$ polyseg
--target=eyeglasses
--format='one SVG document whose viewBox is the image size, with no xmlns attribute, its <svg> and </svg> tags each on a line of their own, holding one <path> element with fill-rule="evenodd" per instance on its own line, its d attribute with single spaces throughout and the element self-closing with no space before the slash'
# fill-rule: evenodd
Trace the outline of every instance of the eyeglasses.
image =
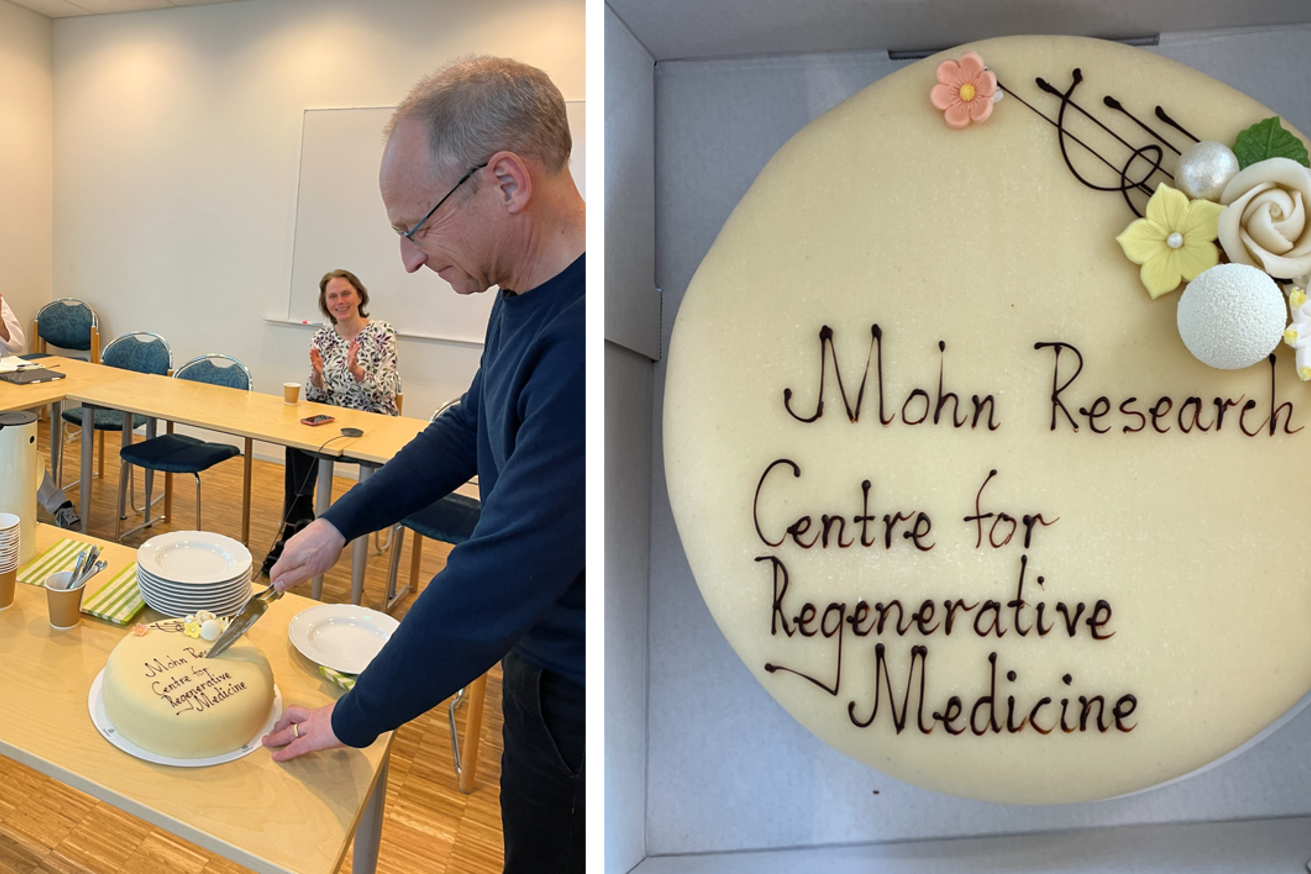
<svg viewBox="0 0 1311 874">
<path fill-rule="evenodd" d="M 401 237 L 407 239 L 413 244 L 417 246 L 414 236 L 436 212 L 445 201 L 465 182 L 477 171 L 486 167 L 487 161 L 472 168 L 465 174 L 460 179 L 414 227 L 407 231 L 396 231 Z"/>
</svg>

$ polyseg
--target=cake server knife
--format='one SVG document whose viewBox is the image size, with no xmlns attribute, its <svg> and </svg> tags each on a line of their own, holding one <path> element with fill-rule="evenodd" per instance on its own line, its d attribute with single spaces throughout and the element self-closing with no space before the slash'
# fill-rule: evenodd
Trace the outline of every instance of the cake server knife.
<svg viewBox="0 0 1311 874">
<path fill-rule="evenodd" d="M 282 597 L 283 593 L 271 586 L 251 597 L 241 611 L 232 620 L 229 626 L 214 643 L 206 654 L 206 659 L 219 656 L 247 631 L 264 613 L 271 603 Z"/>
</svg>

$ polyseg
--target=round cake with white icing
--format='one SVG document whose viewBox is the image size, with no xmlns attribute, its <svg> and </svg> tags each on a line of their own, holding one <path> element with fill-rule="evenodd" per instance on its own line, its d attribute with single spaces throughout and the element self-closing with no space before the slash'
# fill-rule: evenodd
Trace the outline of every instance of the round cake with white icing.
<svg viewBox="0 0 1311 874">
<path fill-rule="evenodd" d="M 204 658 L 211 644 L 201 638 L 188 636 L 184 620 L 164 620 L 135 628 L 113 650 L 104 669 L 102 691 L 106 716 L 118 734 L 145 750 L 170 758 L 185 759 L 207 758 L 232 752 L 249 743 L 270 715 L 274 700 L 273 674 L 264 653 L 242 638 L 216 659 Z"/>
<path fill-rule="evenodd" d="M 683 297 L 669 349 L 664 402 L 664 451 L 668 490 L 681 539 L 703 598 L 727 640 L 771 696 L 820 739 L 895 778 L 969 798 L 1054 804 L 1118 796 L 1180 777 L 1222 758 L 1278 719 L 1311 690 L 1311 543 L 1302 526 L 1305 500 L 1291 479 L 1311 450 L 1311 319 L 1304 314 L 1311 234 L 1300 192 L 1311 183 L 1303 139 L 1268 108 L 1200 73 L 1145 50 L 1096 40 L 1042 36 L 986 40 L 904 67 L 815 120 L 776 153 L 728 220 Z M 1253 366 L 1219 370 L 1190 354 L 1179 325 L 1210 340 L 1249 320 L 1243 309 L 1179 318 L 1180 289 L 1227 261 L 1264 271 L 1295 311 L 1280 347 L 1281 313 L 1250 332 Z"/>
</svg>

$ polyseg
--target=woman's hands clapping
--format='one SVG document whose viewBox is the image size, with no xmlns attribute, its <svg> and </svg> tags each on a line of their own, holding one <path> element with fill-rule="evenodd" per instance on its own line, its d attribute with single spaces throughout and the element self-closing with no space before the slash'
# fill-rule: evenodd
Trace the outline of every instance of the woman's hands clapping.
<svg viewBox="0 0 1311 874">
<path fill-rule="evenodd" d="M 349 345 L 346 364 L 349 371 L 352 376 L 357 383 L 365 381 L 366 375 L 364 370 L 358 363 L 358 358 L 361 346 L 360 340 L 357 336 L 355 339 L 351 340 Z"/>
<path fill-rule="evenodd" d="M 312 371 L 311 376 L 311 381 L 315 388 L 322 389 L 324 384 L 323 381 L 323 360 L 319 350 L 315 347 L 311 347 L 310 352 L 310 359 Z"/>
</svg>

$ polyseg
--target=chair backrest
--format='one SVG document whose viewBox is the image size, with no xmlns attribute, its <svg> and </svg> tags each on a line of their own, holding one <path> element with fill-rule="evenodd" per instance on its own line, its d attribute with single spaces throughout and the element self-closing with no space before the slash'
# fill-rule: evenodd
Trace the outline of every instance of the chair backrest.
<svg viewBox="0 0 1311 874">
<path fill-rule="evenodd" d="M 93 362 L 98 358 L 98 319 L 93 309 L 83 301 L 65 298 L 53 301 L 40 309 L 35 317 L 36 335 L 39 341 L 64 349 L 92 352 Z"/>
<path fill-rule="evenodd" d="M 459 405 L 462 399 L 458 397 L 441 404 L 430 418 L 430 422 L 436 420 L 445 413 Z"/>
<path fill-rule="evenodd" d="M 430 422 L 436 421 L 441 416 L 458 406 L 462 399 L 458 397 L 447 401 L 440 405 L 430 418 Z M 476 504 L 478 499 L 468 499 L 453 493 L 447 498 L 460 498 L 463 500 L 473 500 Z M 474 476 L 468 482 L 478 485 L 478 477 Z"/>
<path fill-rule="evenodd" d="M 181 366 L 175 373 L 175 378 L 230 387 L 249 391 L 253 389 L 251 376 L 245 365 L 233 357 L 221 354 L 208 354 L 192 359 Z"/>
<path fill-rule="evenodd" d="M 108 366 L 149 374 L 168 375 L 172 370 L 172 353 L 166 341 L 158 335 L 150 332 L 133 332 L 118 337 L 105 347 L 102 354 L 102 363 Z"/>
</svg>

